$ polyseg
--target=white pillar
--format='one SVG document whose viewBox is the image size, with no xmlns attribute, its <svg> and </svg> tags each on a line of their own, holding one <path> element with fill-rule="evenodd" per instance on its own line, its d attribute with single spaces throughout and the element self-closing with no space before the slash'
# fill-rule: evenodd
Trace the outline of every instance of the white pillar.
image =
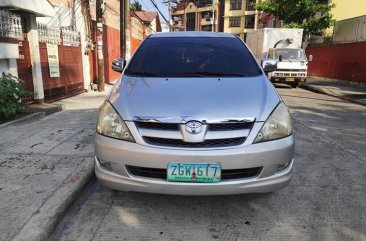
<svg viewBox="0 0 366 241">
<path fill-rule="evenodd" d="M 86 32 L 85 27 L 84 18 L 80 18 L 80 23 L 76 23 L 79 25 L 79 29 L 80 33 L 81 49 L 82 63 L 83 69 L 84 89 L 85 90 L 90 90 L 91 79 L 90 72 L 90 67 L 89 56 L 85 54 L 84 54 L 87 50 L 87 44 Z M 79 13 L 78 11 L 78 14 L 81 14 L 81 12 Z"/>
<path fill-rule="evenodd" d="M 29 42 L 30 56 L 32 68 L 32 72 L 34 91 L 36 94 L 35 99 L 37 103 L 43 103 L 44 99 L 44 92 L 42 74 L 41 67 L 41 63 L 39 47 L 39 40 L 38 36 L 36 19 L 35 15 L 31 14 L 26 16 L 26 27 L 27 37 Z"/>
</svg>

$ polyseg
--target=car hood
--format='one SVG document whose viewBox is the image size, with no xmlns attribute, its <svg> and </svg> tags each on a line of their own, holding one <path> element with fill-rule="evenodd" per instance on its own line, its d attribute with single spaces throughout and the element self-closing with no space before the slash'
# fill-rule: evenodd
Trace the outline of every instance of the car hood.
<svg viewBox="0 0 366 241">
<path fill-rule="evenodd" d="M 254 118 L 258 121 L 265 121 L 276 106 L 280 100 L 280 98 L 273 86 L 264 76 L 243 78 L 205 78 L 157 78 L 135 77 L 123 76 L 116 84 L 109 96 L 109 100 L 124 120 L 129 121 L 138 119 L 165 120 L 171 122 L 190 120 L 195 120 L 211 122 L 217 122 L 227 120 L 237 120 L 249 118 Z"/>
</svg>

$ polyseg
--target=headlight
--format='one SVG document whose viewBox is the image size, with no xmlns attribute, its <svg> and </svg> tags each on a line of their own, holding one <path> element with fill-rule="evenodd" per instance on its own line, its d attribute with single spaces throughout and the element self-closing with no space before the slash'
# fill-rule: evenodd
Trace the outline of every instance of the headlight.
<svg viewBox="0 0 366 241">
<path fill-rule="evenodd" d="M 97 133 L 106 136 L 131 142 L 135 142 L 135 141 L 123 120 L 122 119 L 109 102 L 105 101 L 102 105 L 99 110 L 99 114 L 97 124 Z"/>
<path fill-rule="evenodd" d="M 257 135 L 253 143 L 258 143 L 277 139 L 281 138 L 286 137 L 292 134 L 293 132 L 290 114 L 289 113 L 284 103 L 282 102 L 281 102 L 272 113 L 262 127 L 260 131 Z"/>
</svg>

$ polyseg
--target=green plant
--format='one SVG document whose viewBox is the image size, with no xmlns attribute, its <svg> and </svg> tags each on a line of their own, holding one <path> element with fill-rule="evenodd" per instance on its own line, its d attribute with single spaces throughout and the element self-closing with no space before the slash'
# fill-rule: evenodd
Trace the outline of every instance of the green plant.
<svg viewBox="0 0 366 241">
<path fill-rule="evenodd" d="M 7 119 L 12 117 L 16 115 L 16 114 L 25 110 L 25 107 L 21 100 L 23 98 L 34 96 L 34 93 L 28 92 L 23 89 L 23 81 L 15 76 L 8 74 L 3 73 L 0 79 L 0 119 Z"/>
<path fill-rule="evenodd" d="M 138 11 L 143 11 L 142 9 L 142 5 L 136 0 L 134 0 L 133 3 L 130 4 L 130 7 L 131 11 L 135 12 Z"/>
<path fill-rule="evenodd" d="M 331 13 L 331 11 L 336 5 L 332 3 L 328 4 L 328 1 L 318 0 L 267 0 L 254 5 L 257 10 L 272 14 L 280 18 L 283 22 L 282 27 L 289 28 L 303 28 L 305 35 L 311 34 L 316 35 L 321 35 L 324 29 L 331 27 L 335 22 Z"/>
</svg>

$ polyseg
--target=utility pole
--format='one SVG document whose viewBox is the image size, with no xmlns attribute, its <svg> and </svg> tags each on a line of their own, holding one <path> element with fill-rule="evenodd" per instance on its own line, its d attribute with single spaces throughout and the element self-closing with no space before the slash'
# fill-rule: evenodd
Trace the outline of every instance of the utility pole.
<svg viewBox="0 0 366 241">
<path fill-rule="evenodd" d="M 98 91 L 100 92 L 105 90 L 104 68 L 103 45 L 103 12 L 104 6 L 103 0 L 96 0 L 96 7 L 97 37 L 97 48 L 98 68 Z"/>
<path fill-rule="evenodd" d="M 168 3 L 169 18 L 169 23 L 168 24 L 170 33 L 172 31 L 173 31 L 171 24 L 172 20 L 171 22 L 172 18 L 171 11 L 171 0 L 169 0 Z"/>
<path fill-rule="evenodd" d="M 215 32 L 215 23 L 216 21 L 215 16 L 216 18 L 215 13 L 215 5 L 216 7 L 219 3 L 219 0 L 213 0 L 212 5 L 212 32 Z M 219 16 L 219 14 L 216 15 Z"/>
<path fill-rule="evenodd" d="M 167 23 L 169 27 L 169 31 L 172 32 L 170 31 L 174 31 L 174 30 L 171 24 L 172 18 L 171 12 L 172 4 L 171 4 L 172 2 L 175 3 L 177 2 L 174 0 L 169 0 L 161 2 L 164 4 L 168 4 L 169 18 L 169 22 Z"/>
<path fill-rule="evenodd" d="M 213 8 L 212 11 L 212 32 L 215 32 L 215 6 L 213 3 L 212 8 Z"/>
<path fill-rule="evenodd" d="M 126 14 L 128 10 L 127 8 L 128 6 L 127 1 L 130 1 L 128 0 L 120 0 L 120 57 L 122 58 L 126 58 L 126 30 L 127 26 L 126 24 L 127 14 Z"/>
</svg>

